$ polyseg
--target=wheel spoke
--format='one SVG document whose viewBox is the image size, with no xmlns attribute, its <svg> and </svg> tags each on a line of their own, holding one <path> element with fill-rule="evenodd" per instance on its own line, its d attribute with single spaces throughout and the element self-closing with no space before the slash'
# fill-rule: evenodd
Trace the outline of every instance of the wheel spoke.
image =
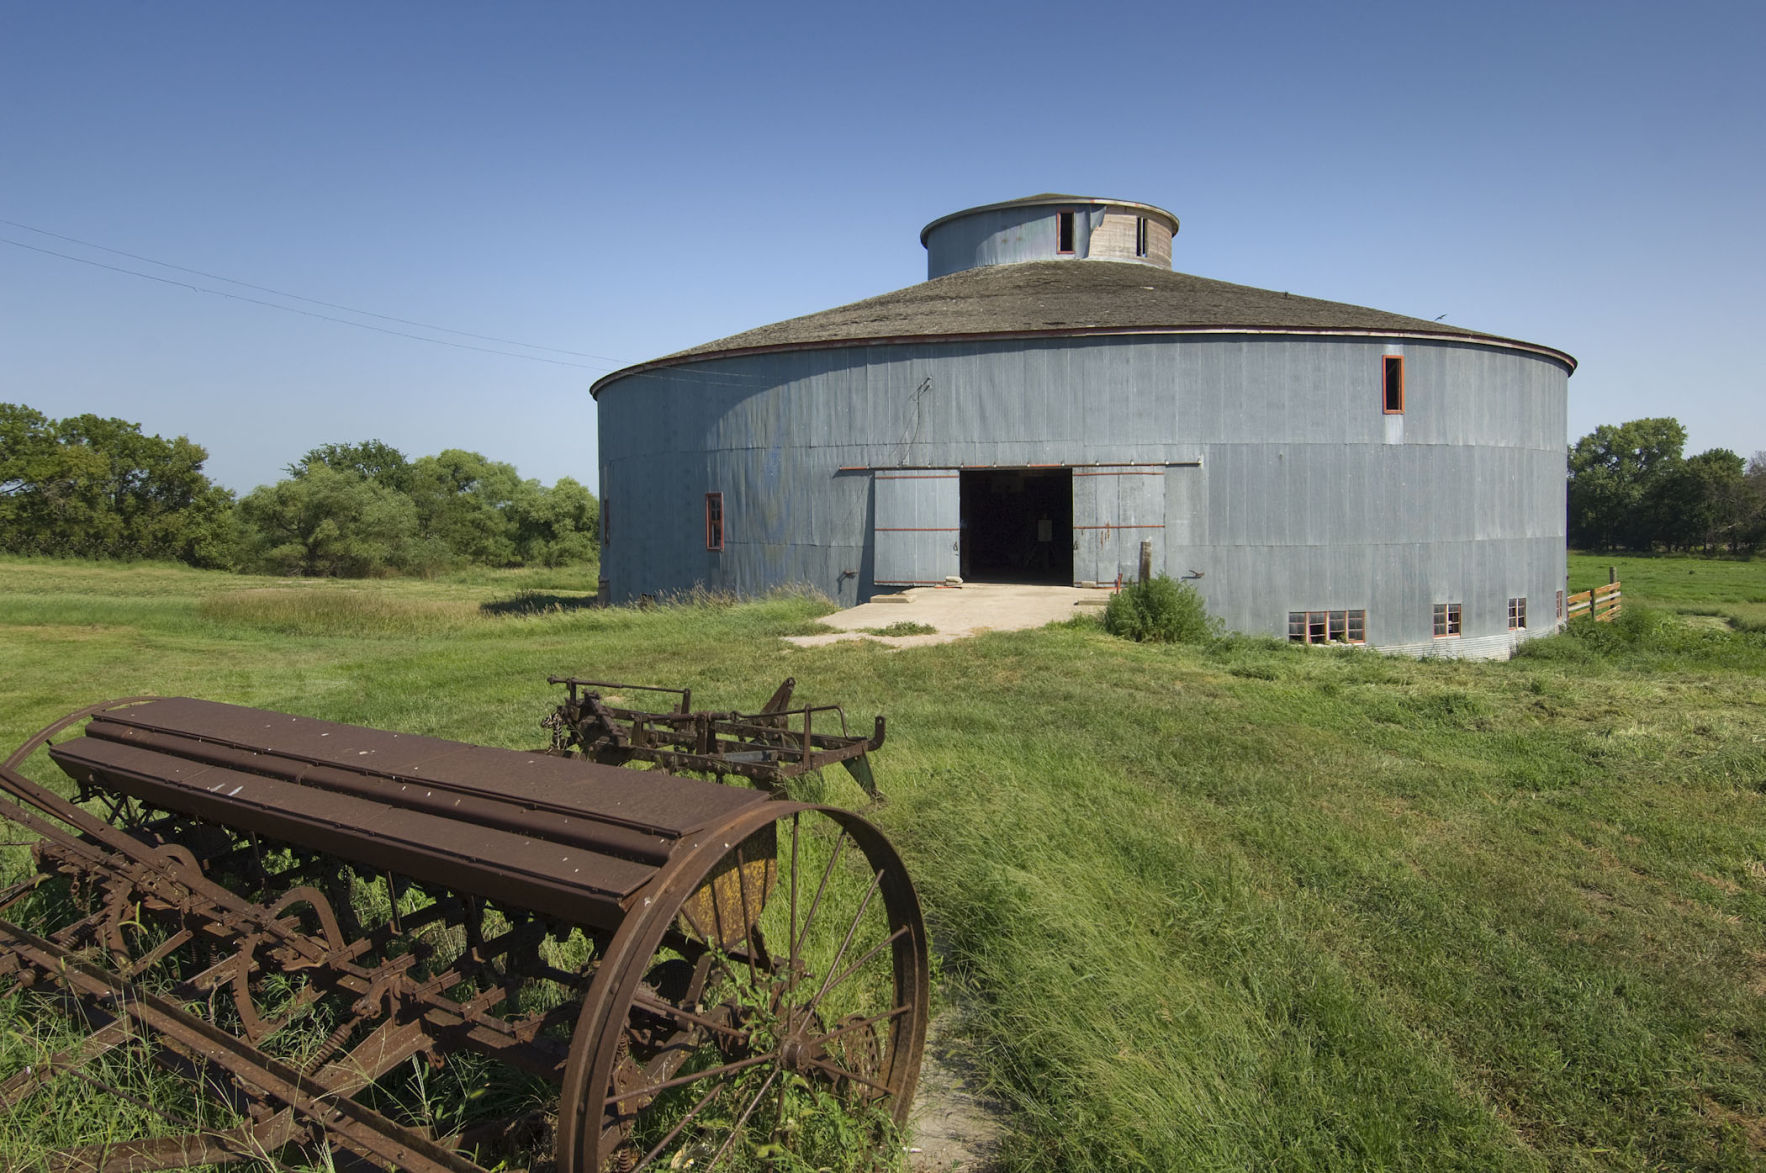
<svg viewBox="0 0 1766 1173">
<path fill-rule="evenodd" d="M 747 846 L 745 841 L 737 846 L 735 854 L 740 916 L 744 923 L 744 954 L 749 974 L 751 991 L 758 987 L 758 980 L 754 960 L 755 948 L 754 939 L 755 927 L 758 922 L 758 915 L 751 921 L 746 882 L 743 849 Z"/>
<path fill-rule="evenodd" d="M 846 831 L 842 828 L 811 904 L 805 915 L 802 931 L 799 937 L 793 942 L 790 957 L 794 960 L 799 957 L 802 944 L 807 940 L 810 928 L 847 838 Z"/>
<path fill-rule="evenodd" d="M 872 1080 L 845 1069 L 830 1061 L 819 1059 L 809 1059 L 809 1064 L 822 1070 L 838 1079 L 847 1079 L 867 1086 L 884 1095 L 892 1094 L 891 1089 Z"/>
<path fill-rule="evenodd" d="M 852 963 L 837 977 L 827 983 L 824 990 L 807 1003 L 807 1008 L 814 1009 L 824 995 L 836 989 L 874 957 L 883 948 L 892 944 L 910 931 L 909 927 L 904 925 L 873 946 L 862 956 Z"/>
<path fill-rule="evenodd" d="M 614 1106 L 626 1100 L 654 1095 L 669 1089 L 702 1080 L 732 1073 L 776 1059 L 776 1053 L 769 1053 L 752 1056 L 726 1064 L 666 1080 L 653 1084 L 608 1096 L 604 1102 L 608 1106 Z"/>
<path fill-rule="evenodd" d="M 819 1037 L 816 1042 L 823 1044 L 856 1030 L 866 1029 L 880 1022 L 895 1018 L 910 1011 L 912 1007 L 908 1005 L 902 1005 L 885 1012 L 845 1024 Z"/>
<path fill-rule="evenodd" d="M 688 1011 L 674 1004 L 640 991 L 633 999 L 634 1006 L 656 1015 L 671 1018 L 710 1031 L 725 1035 L 738 1042 L 746 1041 L 747 1032 Z"/>
<path fill-rule="evenodd" d="M 768 1075 L 758 1090 L 733 1125 L 728 1136 L 708 1163 L 707 1169 L 714 1168 L 740 1135 L 749 1117 L 779 1075 L 779 1068 L 774 1068 Z"/>
<path fill-rule="evenodd" d="M 880 886 L 885 873 L 879 870 L 873 876 L 859 907 L 847 929 L 839 949 L 828 964 L 828 976 L 824 978 L 822 986 L 808 1004 L 814 1006 L 826 993 L 830 987 L 834 974 L 834 970 L 846 953 L 874 895 Z"/>
<path fill-rule="evenodd" d="M 794 983 L 795 975 L 790 963 L 797 957 L 796 945 L 798 898 L 799 826 L 800 813 L 793 813 L 792 819 L 791 866 L 790 895 L 788 929 L 786 939 L 788 954 L 786 965 L 789 982 Z"/>
<path fill-rule="evenodd" d="M 728 1086 L 728 1080 L 720 1080 L 678 1121 L 662 1139 L 633 1166 L 633 1173 L 644 1168 L 657 1158 L 724 1087 Z"/>
</svg>

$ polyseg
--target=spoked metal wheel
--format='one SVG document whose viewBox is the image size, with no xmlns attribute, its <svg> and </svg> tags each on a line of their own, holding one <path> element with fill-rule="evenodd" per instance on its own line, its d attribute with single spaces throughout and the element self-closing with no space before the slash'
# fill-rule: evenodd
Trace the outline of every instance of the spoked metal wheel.
<svg viewBox="0 0 1766 1173">
<path fill-rule="evenodd" d="M 560 1106 L 558 1168 L 569 1173 L 768 1168 L 789 1153 L 815 1166 L 858 1167 L 897 1138 L 911 1104 L 926 1027 L 929 982 L 925 932 L 914 892 L 898 855 L 871 823 L 835 808 L 773 802 L 714 832 L 655 881 L 645 915 L 631 917 L 613 942 L 583 1008 Z"/>
</svg>

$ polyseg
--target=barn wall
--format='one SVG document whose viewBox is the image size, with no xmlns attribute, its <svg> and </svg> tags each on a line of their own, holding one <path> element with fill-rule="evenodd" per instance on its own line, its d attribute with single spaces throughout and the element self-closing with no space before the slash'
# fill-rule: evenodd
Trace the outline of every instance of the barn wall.
<svg viewBox="0 0 1766 1173">
<path fill-rule="evenodd" d="M 1062 210 L 1075 211 L 1075 249 L 1071 256 L 1081 260 L 1088 255 L 1092 228 L 1102 220 L 1103 209 L 1080 202 L 1071 205 L 1038 207 L 1014 207 L 979 212 L 944 223 L 927 234 L 928 279 L 976 267 L 1025 261 L 1057 259 L 1056 215 Z"/>
<path fill-rule="evenodd" d="M 1169 228 L 1158 218 L 1148 220 L 1146 256 L 1136 256 L 1135 249 L 1138 223 L 1145 218 L 1132 210 L 1111 210 L 1105 211 L 1100 221 L 1091 231 L 1087 253 L 1089 259 L 1113 259 L 1149 264 L 1166 269 L 1170 269 L 1173 237 Z"/>
<path fill-rule="evenodd" d="M 1173 576 L 1193 573 L 1212 610 L 1236 630 L 1284 635 L 1289 610 L 1367 608 L 1369 643 L 1440 655 L 1507 654 L 1507 598 L 1527 596 L 1531 633 L 1551 629 L 1564 569 L 1564 456 L 1567 373 L 1559 363 L 1528 353 L 1471 343 L 1354 337 L 1182 336 L 864 346 L 706 361 L 614 380 L 600 394 L 603 488 L 611 520 L 603 570 L 617 599 L 705 586 L 751 594 L 785 582 L 807 582 L 850 604 L 874 592 L 872 467 L 1168 464 L 1156 561 Z M 1386 353 L 1405 357 L 1408 410 L 1400 417 L 1381 412 L 1380 370 Z M 724 493 L 725 550 L 704 550 L 704 493 Z M 1461 602 L 1466 634 L 1458 640 L 1432 639 L 1431 605 Z"/>
</svg>

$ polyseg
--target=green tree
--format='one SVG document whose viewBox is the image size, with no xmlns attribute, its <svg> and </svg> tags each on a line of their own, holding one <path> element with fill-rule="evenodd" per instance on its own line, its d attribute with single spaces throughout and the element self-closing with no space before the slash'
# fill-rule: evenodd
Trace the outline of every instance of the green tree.
<svg viewBox="0 0 1766 1173">
<path fill-rule="evenodd" d="M 409 497 L 387 486 L 319 463 L 306 468 L 302 475 L 258 488 L 241 500 L 239 510 L 248 534 L 250 565 L 267 572 L 303 576 L 371 577 L 416 567 L 422 551 L 414 541 L 417 531 L 416 511 Z"/>
<path fill-rule="evenodd" d="M 514 467 L 465 450 L 451 449 L 413 461 L 411 497 L 416 507 L 419 531 L 423 536 L 440 541 L 460 557 L 474 563 L 491 566 L 508 566 L 518 562 L 514 526 L 508 512 L 523 485 Z"/>
<path fill-rule="evenodd" d="M 1569 534 L 1572 545 L 1603 550 L 1619 546 L 1648 550 L 1663 522 L 1659 509 L 1660 481 L 1681 462 L 1686 432 L 1676 419 L 1663 417 L 1636 420 L 1617 425 L 1603 425 L 1579 440 L 1569 453 Z"/>
<path fill-rule="evenodd" d="M 1749 461 L 1744 474 L 1737 530 L 1738 538 L 1738 549 L 1758 549 L 1766 545 L 1766 451 L 1756 452 Z"/>
<path fill-rule="evenodd" d="M 522 483 L 507 511 L 513 526 L 517 555 L 523 563 L 556 566 L 592 561 L 596 559 L 599 503 L 585 487 L 572 478 L 560 478 L 549 491 L 533 479 Z"/>
<path fill-rule="evenodd" d="M 322 466 L 336 471 L 352 473 L 401 492 L 409 493 L 412 486 L 412 468 L 403 453 L 376 438 L 361 443 L 328 443 L 310 450 L 298 461 L 286 467 L 285 471 L 292 477 L 299 478 L 315 467 Z"/>
<path fill-rule="evenodd" d="M 54 423 L 27 406 L 0 404 L 0 545 L 17 552 L 86 557 L 172 558 L 203 566 L 228 566 L 235 556 L 231 492 L 213 485 L 202 471 L 207 451 L 182 436 L 172 439 L 143 434 L 137 423 L 85 414 Z"/>
<path fill-rule="evenodd" d="M 585 487 L 566 477 L 550 490 L 533 480 L 523 481 L 513 466 L 455 448 L 412 461 L 380 440 L 320 445 L 287 467 L 288 479 L 256 490 L 240 504 L 252 565 L 278 573 L 354 576 L 400 572 L 432 573 L 462 563 L 498 566 L 593 561 L 599 505 Z"/>
<path fill-rule="evenodd" d="M 1672 548 L 1711 550 L 1736 543 L 1744 509 L 1744 460 L 1737 454 L 1725 449 L 1713 449 L 1688 458 L 1666 471 L 1657 481 L 1646 514 L 1654 519 L 1655 538 Z"/>
<path fill-rule="evenodd" d="M 42 507 L 38 486 L 55 475 L 59 455 L 52 422 L 41 413 L 24 405 L 0 402 L 0 547 L 15 552 L 27 552 L 39 536 L 35 515 Z"/>
<path fill-rule="evenodd" d="M 41 413 L 25 405 L 0 402 L 0 499 L 12 498 L 41 478 L 46 461 L 51 460 L 56 445 L 52 422 Z"/>
</svg>

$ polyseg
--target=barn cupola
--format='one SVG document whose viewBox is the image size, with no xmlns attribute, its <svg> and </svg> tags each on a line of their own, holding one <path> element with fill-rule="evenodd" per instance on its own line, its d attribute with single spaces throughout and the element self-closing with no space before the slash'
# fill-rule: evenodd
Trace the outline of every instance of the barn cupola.
<svg viewBox="0 0 1766 1173">
<path fill-rule="evenodd" d="M 928 252 L 928 279 L 985 266 L 1047 260 L 1107 260 L 1146 264 L 1170 270 L 1173 238 L 1180 228 L 1177 217 L 1164 209 L 1141 203 L 1050 193 L 971 208 L 939 218 L 922 229 L 921 240 Z"/>
</svg>

